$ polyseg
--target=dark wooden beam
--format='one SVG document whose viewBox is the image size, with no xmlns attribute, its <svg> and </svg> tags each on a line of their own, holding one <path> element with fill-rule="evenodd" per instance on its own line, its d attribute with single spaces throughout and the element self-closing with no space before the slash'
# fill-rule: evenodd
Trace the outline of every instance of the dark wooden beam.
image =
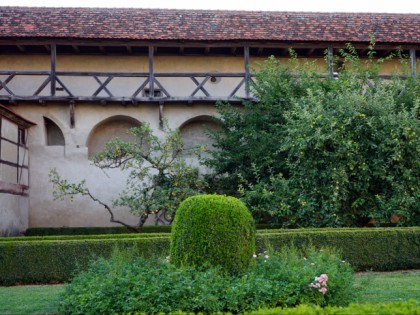
<svg viewBox="0 0 420 315">
<path fill-rule="evenodd" d="M 312 55 L 314 53 L 315 49 L 316 48 L 312 48 L 307 50 L 309 51 L 306 53 L 306 57 L 307 55 L 308 57 Z"/>
<path fill-rule="evenodd" d="M 333 49 L 330 45 L 327 49 L 327 53 L 328 71 L 328 76 L 330 79 L 334 79 L 334 62 Z"/>
<path fill-rule="evenodd" d="M 75 103 L 74 101 L 70 101 L 69 104 L 70 120 L 70 127 L 73 128 L 75 127 L 75 112 L 74 114 L 75 107 Z"/>
<path fill-rule="evenodd" d="M 20 51 L 24 53 L 28 52 L 27 51 L 25 47 L 25 46 L 20 45 L 16 45 L 16 46 L 18 49 Z"/>
<path fill-rule="evenodd" d="M 50 94 L 51 96 L 55 96 L 56 90 L 56 44 L 51 44 L 50 57 L 51 55 L 51 64 L 50 83 Z"/>
<path fill-rule="evenodd" d="M 235 47 L 237 48 L 245 46 L 252 48 L 264 47 L 265 48 L 283 48 L 287 49 L 291 47 L 296 48 L 307 48 L 324 49 L 328 45 L 334 48 L 346 48 L 346 42 L 296 42 L 290 41 L 286 42 L 264 41 L 266 42 L 254 41 L 233 41 L 229 42 L 223 41 L 205 42 L 205 43 L 197 41 L 155 41 L 147 40 L 143 41 L 129 40 L 100 40 L 96 39 L 86 40 L 60 39 L 54 39 L 54 43 L 58 45 L 95 46 L 125 46 L 129 45 L 135 47 L 147 47 L 151 45 L 158 47 L 226 47 L 224 48 Z M 51 40 L 21 39 L 11 39 L 0 40 L 0 45 L 51 45 Z M 393 51 L 398 47 L 404 50 L 415 49 L 419 50 L 419 44 L 411 44 L 397 43 L 393 44 L 385 43 L 387 44 L 376 43 L 375 48 L 377 50 L 391 50 Z M 365 43 L 353 43 L 353 46 L 357 49 L 368 49 L 369 43 Z"/>
<path fill-rule="evenodd" d="M 159 129 L 164 130 L 164 103 L 165 102 L 161 101 L 159 103 Z"/>
<path fill-rule="evenodd" d="M 245 77 L 245 92 L 246 98 L 249 98 L 250 94 L 249 88 L 250 80 L 250 59 L 249 48 L 248 46 L 244 46 L 244 59 Z"/>
<path fill-rule="evenodd" d="M 0 193 L 4 193 L 16 195 L 25 195 L 26 197 L 27 193 L 26 194 L 25 189 L 28 189 L 28 186 L 19 184 L 9 183 L 2 180 L 0 180 Z"/>
<path fill-rule="evenodd" d="M 410 65 L 411 75 L 412 77 L 416 77 L 417 73 L 416 72 L 416 50 L 414 49 L 410 49 Z"/>
<path fill-rule="evenodd" d="M 149 46 L 148 52 L 149 60 L 149 97 L 154 97 L 154 57 L 155 47 L 153 46 Z"/>
</svg>

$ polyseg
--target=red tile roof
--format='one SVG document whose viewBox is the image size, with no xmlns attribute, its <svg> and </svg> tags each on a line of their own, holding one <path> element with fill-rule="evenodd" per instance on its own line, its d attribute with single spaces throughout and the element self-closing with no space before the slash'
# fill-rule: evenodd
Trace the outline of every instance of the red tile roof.
<svg viewBox="0 0 420 315">
<path fill-rule="evenodd" d="M 224 11 L 150 9 L 59 8 L 11 7 L 0 7 L 0 38 L 103 39 L 130 40 L 179 40 L 202 41 L 283 41 L 340 42 L 369 42 L 370 34 L 374 35 L 377 42 L 387 43 L 420 44 L 420 14 L 334 13 L 265 12 Z"/>
</svg>

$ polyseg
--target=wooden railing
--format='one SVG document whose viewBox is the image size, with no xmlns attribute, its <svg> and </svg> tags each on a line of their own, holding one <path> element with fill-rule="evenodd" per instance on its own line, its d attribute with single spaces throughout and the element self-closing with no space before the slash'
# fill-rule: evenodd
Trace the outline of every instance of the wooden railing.
<svg viewBox="0 0 420 315">
<path fill-rule="evenodd" d="M 66 72 L 58 71 L 54 72 L 48 71 L 0 71 L 0 100 L 11 102 L 24 101 L 34 101 L 38 102 L 55 101 L 116 102 L 194 102 L 201 101 L 208 102 L 225 101 L 234 102 L 250 98 L 249 85 L 252 81 L 252 75 L 246 72 L 228 73 L 211 72 L 203 73 L 173 73 L 169 72 L 155 73 L 151 76 L 149 72 Z"/>
</svg>

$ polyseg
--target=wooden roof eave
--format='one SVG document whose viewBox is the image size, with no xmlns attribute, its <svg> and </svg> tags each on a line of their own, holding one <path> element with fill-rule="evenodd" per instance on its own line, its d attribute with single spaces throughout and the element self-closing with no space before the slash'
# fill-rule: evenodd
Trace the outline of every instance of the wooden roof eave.
<svg viewBox="0 0 420 315">
<path fill-rule="evenodd" d="M 369 45 L 369 41 L 363 42 L 339 41 L 290 41 L 252 40 L 248 41 L 244 40 L 228 40 L 224 41 L 216 40 L 212 41 L 208 40 L 198 40 L 194 41 L 188 40 L 144 40 L 123 39 L 83 38 L 48 38 L 10 37 L 0 37 L 0 45 L 13 45 L 26 46 L 24 45 L 42 46 L 54 44 L 58 45 L 79 46 L 120 46 L 145 47 L 149 46 L 168 47 L 187 47 L 208 48 L 227 47 L 242 47 L 247 46 L 251 48 L 304 48 L 311 49 L 313 48 L 318 49 L 330 47 L 337 48 L 346 48 L 346 43 L 350 43 L 356 48 L 365 48 Z M 420 43 L 396 42 L 378 42 L 374 45 L 376 49 L 385 50 L 392 50 L 399 46 L 405 49 L 420 49 Z"/>
<path fill-rule="evenodd" d="M 34 123 L 15 113 L 8 108 L 0 104 L 0 116 L 5 117 L 9 120 L 15 123 L 19 126 L 26 129 L 32 126 L 36 125 L 36 123 Z"/>
</svg>

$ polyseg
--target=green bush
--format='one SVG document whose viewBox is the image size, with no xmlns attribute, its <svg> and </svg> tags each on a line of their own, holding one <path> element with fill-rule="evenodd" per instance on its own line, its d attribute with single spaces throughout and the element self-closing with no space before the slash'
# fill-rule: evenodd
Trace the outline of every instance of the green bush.
<svg viewBox="0 0 420 315">
<path fill-rule="evenodd" d="M 270 246 L 276 250 L 281 248 L 286 244 L 293 244 L 298 247 L 303 249 L 310 245 L 320 248 L 324 246 L 334 247 L 339 250 L 343 259 L 347 261 L 357 270 L 375 270 L 380 271 L 404 269 L 413 269 L 420 268 L 420 228 L 415 227 L 411 228 L 372 228 L 322 229 L 280 230 L 274 230 L 263 233 L 258 233 L 257 238 L 257 249 L 262 250 Z"/>
<path fill-rule="evenodd" d="M 0 242 L 0 285 L 7 285 L 37 283 L 52 283 L 68 281 L 75 273 L 86 269 L 90 262 L 100 257 L 109 257 L 112 251 L 115 247 L 126 248 L 134 248 L 138 254 L 147 257 L 168 255 L 169 249 L 169 238 L 113 239 L 70 240 L 62 241 L 58 240 L 38 241 Z"/>
<path fill-rule="evenodd" d="M 294 308 L 284 308 L 264 309 L 249 313 L 253 315 L 331 315 L 363 315 L 367 314 L 386 315 L 416 315 L 420 314 L 420 306 L 417 301 L 411 300 L 407 302 L 397 302 L 382 304 L 372 304 L 368 303 L 362 304 L 356 304 L 352 303 L 345 307 L 328 306 L 322 309 L 320 306 L 306 305 L 300 305 Z"/>
<path fill-rule="evenodd" d="M 388 80 L 380 79 L 379 74 L 384 58 L 374 58 L 375 52 L 370 49 L 367 60 L 361 60 L 351 45 L 339 52 L 344 63 L 334 80 L 328 80 L 320 76 L 320 69 L 316 69 L 313 62 L 301 62 L 293 55 L 288 65 L 271 56 L 259 69 L 250 90 L 259 101 L 245 102 L 243 107 L 226 104 L 218 105 L 221 128 L 209 133 L 214 141 L 215 150 L 211 151 L 204 163 L 213 169 L 214 189 L 233 195 L 239 193 L 257 222 L 269 222 L 291 228 L 302 227 L 335 227 L 364 225 L 371 217 L 381 224 L 388 224 L 392 215 L 399 215 L 399 226 L 420 226 L 420 158 L 419 154 L 420 140 L 419 108 L 420 100 L 420 78 L 405 78 L 393 77 Z"/>
<path fill-rule="evenodd" d="M 253 218 L 244 204 L 236 198 L 218 195 L 201 195 L 188 198 L 182 202 L 178 209 L 173 223 L 171 239 L 171 261 L 177 266 L 183 265 L 201 267 L 206 265 L 219 266 L 224 270 L 232 274 L 241 273 L 246 269 L 255 250 L 255 230 Z"/>
<path fill-rule="evenodd" d="M 76 276 L 66 289 L 61 299 L 61 311 L 70 314 L 90 314 L 143 312 L 149 314 L 174 312 L 180 310 L 191 312 L 203 312 L 207 313 L 224 312 L 241 313 L 265 307 L 289 307 L 304 303 L 310 303 L 324 305 L 347 305 L 351 300 L 352 271 L 348 263 L 342 263 L 339 257 L 326 251 L 320 253 L 310 249 L 306 258 L 292 247 L 277 254 L 265 253 L 254 259 L 244 275 L 233 276 L 225 273 L 218 267 L 197 270 L 193 267 L 184 267 L 178 268 L 162 260 L 150 259 L 142 259 L 116 252 L 110 260 L 100 259 L 92 264 L 88 271 Z M 309 287 L 322 274 L 328 274 L 325 296 L 316 288 Z"/>
<path fill-rule="evenodd" d="M 49 227 L 45 228 L 30 228 L 26 230 L 25 235 L 28 236 L 38 236 L 61 235 L 88 235 L 111 234 L 125 234 L 130 232 L 127 228 L 122 226 L 116 227 L 65 227 L 53 228 Z M 154 225 L 152 226 L 143 226 L 141 230 L 142 233 L 171 233 L 171 225 Z"/>
<path fill-rule="evenodd" d="M 146 257 L 157 256 L 164 257 L 169 255 L 170 239 L 170 234 L 120 234 L 118 235 L 72 236 L 21 237 L 13 238 L 4 237 L 0 239 L 0 285 L 61 282 L 68 281 L 76 271 L 85 270 L 90 260 L 101 256 L 107 257 L 115 246 L 136 247 L 139 254 Z M 375 228 L 317 229 L 279 230 L 262 230 L 257 232 L 256 241 L 256 252 L 262 252 L 270 248 L 274 250 L 281 250 L 284 246 L 293 245 L 304 250 L 311 243 L 315 248 L 334 247 L 339 251 L 344 260 L 348 261 L 355 270 L 372 270 L 379 271 L 405 269 L 420 269 L 420 227 L 411 228 Z"/>
</svg>

